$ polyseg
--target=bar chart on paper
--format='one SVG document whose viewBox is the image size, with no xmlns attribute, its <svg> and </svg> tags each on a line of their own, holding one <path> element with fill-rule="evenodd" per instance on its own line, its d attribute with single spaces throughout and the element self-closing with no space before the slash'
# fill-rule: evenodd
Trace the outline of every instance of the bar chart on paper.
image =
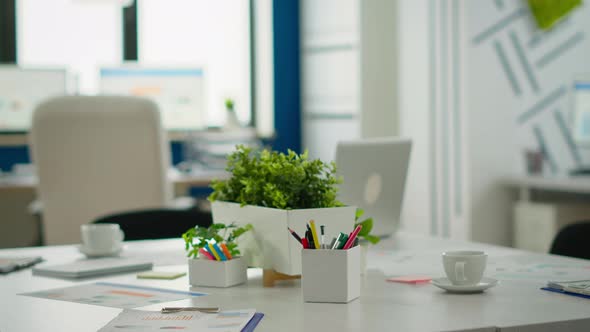
<svg viewBox="0 0 590 332">
<path fill-rule="evenodd" d="M 81 285 L 75 286 L 21 294 L 22 295 L 40 298 L 103 306 L 118 308 L 133 308 L 178 300 L 198 296 L 203 296 L 207 294 L 203 293 L 191 292 L 163 289 L 129 285 L 98 282 L 99 283 Z"/>
</svg>

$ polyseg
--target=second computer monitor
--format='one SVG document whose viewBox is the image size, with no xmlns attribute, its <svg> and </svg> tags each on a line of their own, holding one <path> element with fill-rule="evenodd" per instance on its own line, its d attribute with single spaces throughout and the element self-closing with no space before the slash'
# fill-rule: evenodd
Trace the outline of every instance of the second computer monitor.
<svg viewBox="0 0 590 332">
<path fill-rule="evenodd" d="M 151 98 L 158 105 L 161 113 L 164 128 L 170 131 L 200 130 L 206 128 L 204 81 L 204 73 L 202 68 L 179 68 L 113 67 L 111 68 L 101 68 L 100 73 L 100 91 L 104 94 L 128 95 Z"/>
</svg>

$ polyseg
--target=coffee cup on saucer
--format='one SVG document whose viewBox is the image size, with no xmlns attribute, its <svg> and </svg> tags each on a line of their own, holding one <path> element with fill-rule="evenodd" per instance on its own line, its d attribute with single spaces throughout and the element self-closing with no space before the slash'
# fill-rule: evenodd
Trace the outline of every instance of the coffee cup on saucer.
<svg viewBox="0 0 590 332">
<path fill-rule="evenodd" d="M 110 256 L 118 254 L 123 248 L 122 242 L 124 238 L 124 234 L 118 224 L 108 224 L 87 224 L 81 225 L 81 229 L 82 245 L 78 248 L 82 253 L 90 257 Z"/>
<path fill-rule="evenodd" d="M 487 263 L 487 255 L 482 251 L 450 251 L 442 253 L 443 266 L 448 279 L 453 285 L 463 286 L 476 285 L 482 280 L 484 271 Z"/>
</svg>

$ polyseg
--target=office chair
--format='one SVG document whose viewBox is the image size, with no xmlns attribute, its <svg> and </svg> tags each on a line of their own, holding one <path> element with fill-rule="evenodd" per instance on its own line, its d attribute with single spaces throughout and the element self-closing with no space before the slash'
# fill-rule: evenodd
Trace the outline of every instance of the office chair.
<svg viewBox="0 0 590 332">
<path fill-rule="evenodd" d="M 39 180 L 38 193 L 42 205 L 43 235 L 44 243 L 49 245 L 75 243 L 80 243 L 80 225 L 91 222 L 100 216 L 126 211 L 165 207 L 172 202 L 172 189 L 166 178 L 169 161 L 169 147 L 165 139 L 157 106 L 152 102 L 141 98 L 108 96 L 70 96 L 55 98 L 42 103 L 34 110 L 30 140 L 32 158 L 37 167 Z"/>
<path fill-rule="evenodd" d="M 590 241 L 587 240 L 590 238 L 590 221 L 585 221 L 564 226 L 558 233 L 554 239 L 550 251 L 551 254 L 566 256 L 585 259 L 590 259 Z"/>
<path fill-rule="evenodd" d="M 210 212 L 200 210 L 195 208 L 181 210 L 171 209 L 151 209 L 125 212 L 106 216 L 97 219 L 93 223 L 114 223 L 118 224 L 125 235 L 125 240 L 163 239 L 164 238 L 180 238 L 187 230 L 196 226 L 207 227 L 212 224 L 212 216 Z"/>
</svg>

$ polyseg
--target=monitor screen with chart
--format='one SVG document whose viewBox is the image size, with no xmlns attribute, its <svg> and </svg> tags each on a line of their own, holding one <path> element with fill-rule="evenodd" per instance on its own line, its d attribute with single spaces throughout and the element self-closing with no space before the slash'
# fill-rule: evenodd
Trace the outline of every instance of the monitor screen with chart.
<svg viewBox="0 0 590 332">
<path fill-rule="evenodd" d="M 30 128 L 33 110 L 40 102 L 53 96 L 65 95 L 67 91 L 67 74 L 65 69 L 32 69 L 6 65 L 6 66 L 0 66 L 0 132 L 5 133 L 21 133 L 28 132 Z"/>
<path fill-rule="evenodd" d="M 590 75 L 583 77 L 578 77 L 574 79 L 573 88 L 573 95 L 572 99 L 574 112 L 573 116 L 572 135 L 576 144 L 588 147 L 590 146 Z"/>
<path fill-rule="evenodd" d="M 206 128 L 205 110 L 204 75 L 202 68 L 169 68 L 135 67 L 116 67 L 112 68 L 101 68 L 100 73 L 100 92 L 104 94 L 127 95 L 150 98 L 158 105 L 161 113 L 164 128 L 169 131 L 201 130 Z"/>
</svg>

